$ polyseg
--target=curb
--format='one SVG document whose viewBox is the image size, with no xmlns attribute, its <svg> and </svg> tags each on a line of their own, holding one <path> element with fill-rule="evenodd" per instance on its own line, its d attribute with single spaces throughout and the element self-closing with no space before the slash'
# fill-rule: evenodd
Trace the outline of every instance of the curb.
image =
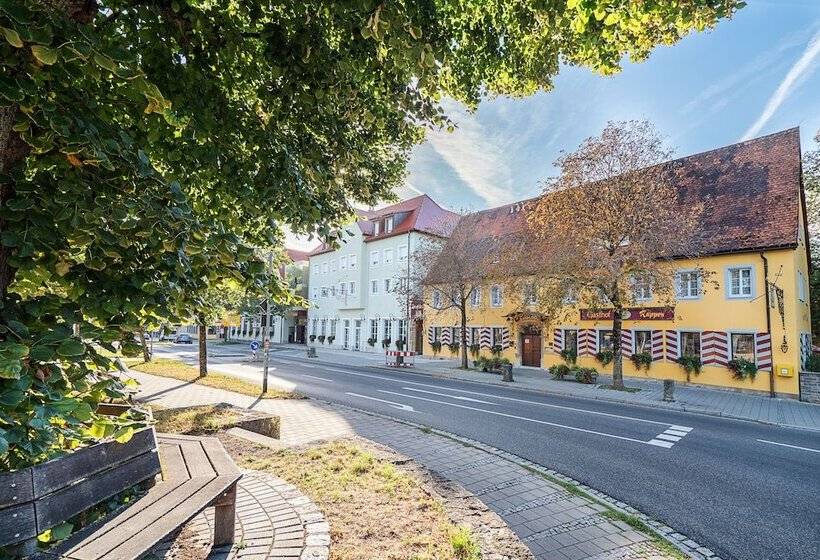
<svg viewBox="0 0 820 560">
<path fill-rule="evenodd" d="M 689 558 L 696 560 L 723 560 L 711 550 L 665 524 L 654 519 L 633 507 L 604 493 L 590 487 L 572 478 L 516 455 L 472 439 L 443 430 L 379 413 L 318 399 L 313 399 L 331 406 L 353 411 L 381 419 L 395 422 L 462 443 L 503 459 L 540 474 L 546 478 L 575 486 L 593 501 L 597 501 L 616 511 L 635 517 L 645 524 L 660 537 Z"/>
</svg>

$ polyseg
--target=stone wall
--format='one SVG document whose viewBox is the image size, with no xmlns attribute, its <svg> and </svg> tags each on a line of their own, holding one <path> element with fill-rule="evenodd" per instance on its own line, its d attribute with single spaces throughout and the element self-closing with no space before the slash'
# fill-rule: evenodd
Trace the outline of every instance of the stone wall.
<svg viewBox="0 0 820 560">
<path fill-rule="evenodd" d="M 820 372 L 814 372 L 802 371 L 800 374 L 800 382 L 801 400 L 807 402 L 820 404 Z"/>
</svg>

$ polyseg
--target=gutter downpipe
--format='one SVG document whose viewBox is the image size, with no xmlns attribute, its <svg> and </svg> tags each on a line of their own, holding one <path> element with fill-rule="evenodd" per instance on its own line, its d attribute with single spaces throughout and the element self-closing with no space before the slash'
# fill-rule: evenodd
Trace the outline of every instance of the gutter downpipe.
<svg viewBox="0 0 820 560">
<path fill-rule="evenodd" d="M 772 361 L 770 375 L 770 398 L 775 398 L 775 382 L 774 378 L 775 374 L 774 355 L 774 342 L 772 338 L 771 325 L 771 316 L 770 297 L 768 277 L 768 260 L 764 253 L 761 251 L 760 256 L 763 262 L 765 298 L 766 316 L 766 326 L 770 341 Z"/>
</svg>

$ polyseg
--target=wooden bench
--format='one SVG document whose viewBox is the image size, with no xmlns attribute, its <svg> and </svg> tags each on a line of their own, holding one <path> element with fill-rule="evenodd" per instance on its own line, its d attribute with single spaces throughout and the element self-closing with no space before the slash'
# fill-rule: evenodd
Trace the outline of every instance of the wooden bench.
<svg viewBox="0 0 820 560">
<path fill-rule="evenodd" d="M 127 444 L 101 443 L 28 469 L 0 476 L 0 546 L 23 542 L 22 554 L 36 553 L 36 535 L 137 484 L 149 486 L 147 493 L 114 514 L 74 534 L 64 541 L 35 557 L 44 559 L 96 560 L 105 559 L 138 559 L 207 507 L 215 506 L 214 546 L 227 544 L 233 541 L 235 517 L 236 485 L 241 475 L 217 439 L 162 434 L 157 437 L 152 428 L 138 431 Z M 155 482 L 159 472 L 163 475 L 161 482 Z"/>
</svg>

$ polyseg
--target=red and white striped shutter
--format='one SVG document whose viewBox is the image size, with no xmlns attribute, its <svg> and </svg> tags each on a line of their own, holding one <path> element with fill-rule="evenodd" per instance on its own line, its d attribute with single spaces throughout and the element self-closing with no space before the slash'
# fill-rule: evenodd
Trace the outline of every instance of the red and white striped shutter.
<svg viewBox="0 0 820 560">
<path fill-rule="evenodd" d="M 594 355 L 595 351 L 595 331 L 591 329 L 584 329 L 579 332 L 579 339 L 583 339 L 583 343 L 579 342 L 579 354 L 588 355 Z"/>
<path fill-rule="evenodd" d="M 553 349 L 555 353 L 560 353 L 563 349 L 563 334 L 564 334 L 562 329 L 554 329 L 553 334 Z"/>
<path fill-rule="evenodd" d="M 510 329 L 506 327 L 502 327 L 502 348 L 505 349 L 510 348 L 511 344 L 510 343 Z"/>
<path fill-rule="evenodd" d="M 772 372 L 772 357 L 771 334 L 763 332 L 755 334 L 755 352 L 758 370 Z"/>
<path fill-rule="evenodd" d="M 441 336 L 442 340 L 442 344 L 449 344 L 451 341 L 451 328 L 449 327 L 443 327 Z"/>
<path fill-rule="evenodd" d="M 726 332 L 716 331 L 704 331 L 701 336 L 701 345 L 702 361 L 704 365 L 714 365 L 726 367 L 728 364 L 728 336 Z"/>
<path fill-rule="evenodd" d="M 633 331 L 629 329 L 622 329 L 621 334 L 621 351 L 623 356 L 627 358 L 632 357 L 633 341 Z"/>
<path fill-rule="evenodd" d="M 659 361 L 663 359 L 664 355 L 664 346 L 663 342 L 664 336 L 664 330 L 652 330 L 651 333 L 651 353 L 653 361 Z"/>
<path fill-rule="evenodd" d="M 434 327 L 430 326 L 428 329 L 427 334 L 427 338 L 428 344 L 432 344 L 434 341 Z"/>
<path fill-rule="evenodd" d="M 491 346 L 492 332 L 490 327 L 481 327 L 480 336 L 480 346 L 483 348 L 490 348 Z"/>
<path fill-rule="evenodd" d="M 676 330 L 664 330 L 665 338 L 665 347 L 666 345 L 665 356 L 666 360 L 672 361 L 676 361 L 678 357 L 678 334 Z"/>
</svg>

